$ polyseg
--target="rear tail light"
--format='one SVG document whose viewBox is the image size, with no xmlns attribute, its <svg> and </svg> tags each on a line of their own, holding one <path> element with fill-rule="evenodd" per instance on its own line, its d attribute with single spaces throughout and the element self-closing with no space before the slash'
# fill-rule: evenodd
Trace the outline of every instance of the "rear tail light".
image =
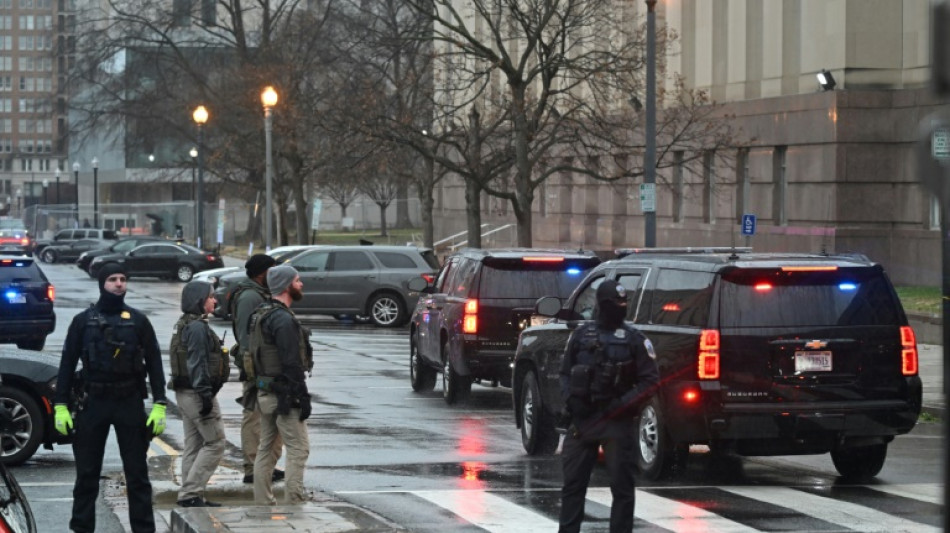
<svg viewBox="0 0 950 533">
<path fill-rule="evenodd" d="M 683 391 L 682 397 L 683 403 L 687 404 L 691 404 L 695 403 L 699 400 L 700 396 L 699 390 L 691 389 L 687 389 Z"/>
<path fill-rule="evenodd" d="M 216 256 L 212 254 L 208 254 L 207 256 L 206 254 L 206 260 L 210 262 L 214 262 L 218 259 L 217 258 Z"/>
<path fill-rule="evenodd" d="M 424 273 L 420 276 L 430 285 L 434 284 L 435 280 L 435 276 L 432 274 Z"/>
<path fill-rule="evenodd" d="M 558 262 L 563 262 L 565 257 L 551 256 L 527 256 L 522 258 L 523 262 L 551 262 L 549 263 Z"/>
<path fill-rule="evenodd" d="M 48 300 L 53 301 L 55 300 L 55 288 L 53 285 L 49 285 L 47 289 L 47 296 Z"/>
<path fill-rule="evenodd" d="M 22 239 L 21 240 L 21 244 L 24 245 L 29 245 L 30 241 L 29 238 L 24 238 Z"/>
<path fill-rule="evenodd" d="M 478 300 L 474 299 L 468 299 L 465 304 L 463 318 L 463 333 L 474 334 L 478 332 L 478 320 L 477 316 L 478 310 Z"/>
<path fill-rule="evenodd" d="M 811 266 L 784 266 L 780 269 L 785 272 L 805 272 L 828 271 L 836 271 L 839 267 L 832 265 L 815 265 Z"/>
<path fill-rule="evenodd" d="M 718 330 L 702 330 L 700 335 L 698 359 L 698 378 L 702 380 L 709 380 L 718 379 L 720 375 L 720 334 Z"/>
<path fill-rule="evenodd" d="M 909 326 L 901 326 L 900 331 L 902 350 L 901 355 L 902 375 L 907 376 L 918 375 L 918 355 L 916 339 L 913 329 Z"/>
</svg>

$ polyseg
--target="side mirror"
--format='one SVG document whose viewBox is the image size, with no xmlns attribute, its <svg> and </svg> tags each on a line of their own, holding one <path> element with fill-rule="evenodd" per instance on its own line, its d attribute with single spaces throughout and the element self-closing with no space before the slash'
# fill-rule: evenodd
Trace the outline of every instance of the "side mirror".
<svg viewBox="0 0 950 533">
<path fill-rule="evenodd" d="M 546 296 L 537 300 L 535 307 L 536 314 L 549 317 L 556 317 L 562 308 L 562 304 L 560 298 L 550 296 Z"/>
</svg>

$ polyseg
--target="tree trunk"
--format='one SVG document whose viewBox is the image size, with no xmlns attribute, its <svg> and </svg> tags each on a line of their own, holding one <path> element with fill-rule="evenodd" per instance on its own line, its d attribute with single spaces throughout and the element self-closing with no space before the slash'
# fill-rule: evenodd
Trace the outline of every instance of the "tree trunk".
<svg viewBox="0 0 950 533">
<path fill-rule="evenodd" d="M 532 247 L 532 219 L 531 200 L 526 200 L 527 208 L 522 207 L 522 201 L 512 202 L 514 214 L 517 222 L 517 246 L 528 248 Z M 528 196 L 530 199 L 530 192 Z"/>
<path fill-rule="evenodd" d="M 395 201 L 396 201 L 396 215 L 395 228 L 400 229 L 413 228 L 409 210 L 409 186 L 407 182 L 402 181 L 397 186 Z"/>
<path fill-rule="evenodd" d="M 467 246 L 473 248 L 481 248 L 481 229 L 480 186 L 475 180 L 467 178 L 465 192 L 467 228 Z"/>
<path fill-rule="evenodd" d="M 419 187 L 418 191 L 421 207 L 421 221 L 423 233 L 423 246 L 429 248 L 433 248 L 434 244 L 434 227 L 433 222 L 434 200 L 433 191 L 431 187 Z"/>
<path fill-rule="evenodd" d="M 387 228 L 386 213 L 386 206 L 382 204 L 378 204 L 380 211 L 380 216 L 381 236 L 388 236 Z"/>
<path fill-rule="evenodd" d="M 295 188 L 293 197 L 296 213 L 296 240 L 297 244 L 307 244 L 309 236 L 308 213 L 308 204 L 303 185 L 304 181 L 302 177 L 298 176 L 294 180 Z"/>
</svg>

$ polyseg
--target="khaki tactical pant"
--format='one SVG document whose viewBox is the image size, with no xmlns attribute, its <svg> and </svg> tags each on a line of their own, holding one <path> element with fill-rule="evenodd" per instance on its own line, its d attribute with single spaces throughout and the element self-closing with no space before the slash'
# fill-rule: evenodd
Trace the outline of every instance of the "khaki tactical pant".
<svg viewBox="0 0 950 533">
<path fill-rule="evenodd" d="M 260 442 L 260 412 L 255 401 L 249 404 L 248 399 L 256 396 L 256 389 L 252 381 L 243 381 L 242 386 L 243 397 L 245 406 L 242 412 L 241 437 L 241 445 L 244 458 L 243 466 L 245 475 L 252 475 L 254 471 L 254 465 Z M 282 453 L 283 443 L 278 434 L 271 451 L 274 456 L 273 462 L 275 466 Z"/>
<path fill-rule="evenodd" d="M 211 413 L 202 418 L 199 414 L 202 405 L 199 395 L 190 389 L 175 389 L 176 401 L 180 411 L 184 428 L 184 447 L 181 457 L 182 472 L 180 489 L 178 495 L 179 501 L 196 497 L 204 498 L 206 485 L 218 466 L 225 450 L 226 441 L 220 409 L 215 397 Z"/>
<path fill-rule="evenodd" d="M 300 408 L 290 409 L 289 415 L 278 415 L 277 410 L 277 395 L 258 390 L 258 404 L 261 420 L 260 444 L 254 468 L 254 493 L 255 505 L 277 505 L 273 491 L 271 475 L 277 460 L 272 453 L 267 453 L 273 446 L 275 439 L 281 438 L 287 449 L 285 473 L 285 492 L 284 503 L 293 505 L 309 501 L 309 496 L 303 485 L 303 476 L 309 454 L 309 440 L 306 423 L 299 420 Z"/>
</svg>

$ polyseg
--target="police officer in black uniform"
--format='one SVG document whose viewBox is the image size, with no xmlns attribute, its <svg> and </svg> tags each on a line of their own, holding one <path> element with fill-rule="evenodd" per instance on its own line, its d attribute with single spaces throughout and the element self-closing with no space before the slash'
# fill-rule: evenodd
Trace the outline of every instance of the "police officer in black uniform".
<svg viewBox="0 0 950 533">
<path fill-rule="evenodd" d="M 560 373 L 561 390 L 570 424 L 562 452 L 564 481 L 559 533 L 577 533 L 583 520 L 587 486 L 601 446 L 604 450 L 613 498 L 610 521 L 610 533 L 632 532 L 634 519 L 636 453 L 636 416 L 639 405 L 652 394 L 660 379 L 652 346 L 647 338 L 632 326 L 625 323 L 627 303 L 625 288 L 613 280 L 604 280 L 596 290 L 597 305 L 595 321 L 576 328 L 568 342 Z"/>
<path fill-rule="evenodd" d="M 69 327 L 63 349 L 55 397 L 55 429 L 65 435 L 74 427 L 68 404 L 78 360 L 82 360 L 84 398 L 75 422 L 76 435 L 73 445 L 77 477 L 74 487 L 72 517 L 68 526 L 73 532 L 95 532 L 95 508 L 105 447 L 111 426 L 114 426 L 125 475 L 131 530 L 136 533 L 154 533 L 155 529 L 152 502 L 152 488 L 149 480 L 146 454 L 151 436 L 160 435 L 165 426 L 165 382 L 159 345 L 153 327 L 144 314 L 124 304 L 127 276 L 120 265 L 110 264 L 103 267 L 98 274 L 100 297 L 97 303 L 75 316 Z M 150 415 L 146 419 L 144 399 L 147 395 L 146 374 L 150 385 L 153 403 Z"/>
</svg>

